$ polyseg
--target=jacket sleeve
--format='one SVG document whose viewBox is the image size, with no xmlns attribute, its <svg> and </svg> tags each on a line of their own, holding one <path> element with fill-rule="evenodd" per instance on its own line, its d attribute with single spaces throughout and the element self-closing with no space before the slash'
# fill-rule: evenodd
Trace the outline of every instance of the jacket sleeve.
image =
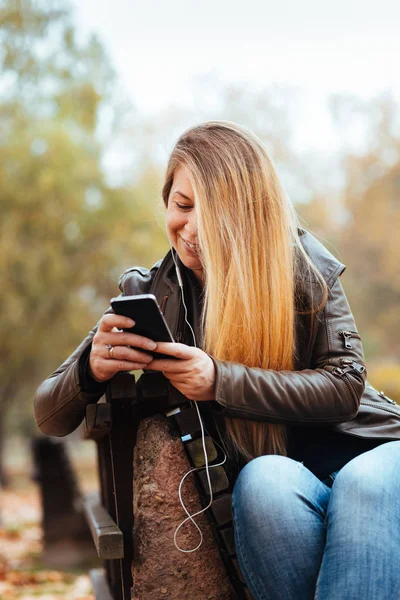
<svg viewBox="0 0 400 600">
<path fill-rule="evenodd" d="M 286 371 L 267 370 L 219 360 L 213 358 L 216 369 L 216 401 L 224 408 L 220 411 L 224 416 L 277 423 L 308 424 L 336 423 L 351 419 L 357 414 L 365 385 L 366 374 L 362 344 L 356 328 L 353 316 L 339 278 L 338 277 L 330 289 L 327 303 L 318 316 L 317 328 L 310 368 L 302 370 Z"/>
<path fill-rule="evenodd" d="M 34 400 L 34 411 L 36 423 L 43 433 L 54 436 L 64 436 L 75 430 L 80 424 L 84 418 L 87 404 L 96 403 L 106 391 L 107 383 L 98 383 L 89 376 L 87 370 L 88 359 L 91 349 L 92 341 L 98 327 L 98 322 L 80 345 L 64 363 L 46 379 L 42 383 L 37 390 Z M 157 270 L 158 263 L 150 270 L 139 267 L 130 268 L 122 274 L 119 281 L 119 288 L 123 295 L 147 293 Z M 113 312 L 110 307 L 104 314 Z"/>
<path fill-rule="evenodd" d="M 55 436 L 64 436 L 75 430 L 83 420 L 87 404 L 97 402 L 105 392 L 107 385 L 99 383 L 97 387 L 94 381 L 90 387 L 85 390 L 83 382 L 85 378 L 82 371 L 86 366 L 93 338 L 97 330 L 97 323 L 84 340 L 66 361 L 46 379 L 42 383 L 37 390 L 34 400 L 34 411 L 36 423 L 43 433 Z"/>
</svg>

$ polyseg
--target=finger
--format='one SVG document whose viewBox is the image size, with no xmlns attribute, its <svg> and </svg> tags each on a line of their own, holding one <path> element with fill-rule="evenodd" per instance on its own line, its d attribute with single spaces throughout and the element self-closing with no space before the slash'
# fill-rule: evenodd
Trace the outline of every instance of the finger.
<svg viewBox="0 0 400 600">
<path fill-rule="evenodd" d="M 141 370 L 147 366 L 141 362 L 132 361 L 116 360 L 113 361 L 106 361 L 107 365 L 106 369 L 110 372 L 116 373 L 122 371 Z"/>
<path fill-rule="evenodd" d="M 95 370 L 96 376 L 96 380 L 101 381 L 106 381 L 119 372 L 129 372 L 135 370 L 142 370 L 146 367 L 141 363 L 129 361 L 107 360 L 102 360 L 102 364 L 98 366 Z"/>
<path fill-rule="evenodd" d="M 123 316 L 109 313 L 103 316 L 100 321 L 98 331 L 109 332 L 115 327 L 119 328 L 117 329 L 129 328 L 133 327 L 135 323 L 132 319 Z"/>
<path fill-rule="evenodd" d="M 97 338 L 97 342 L 105 345 L 108 344 L 115 346 L 132 346 L 136 348 L 140 348 L 144 350 L 153 350 L 158 346 L 154 341 L 147 338 L 139 335 L 126 332 L 111 332 L 102 332 L 98 334 Z"/>
<path fill-rule="evenodd" d="M 147 364 L 153 360 L 153 356 L 135 349 L 133 349 L 128 346 L 121 346 L 117 345 L 113 346 L 113 350 L 110 349 L 104 344 L 101 353 L 102 358 L 116 360 L 122 360 L 127 361 Z"/>
<path fill-rule="evenodd" d="M 190 359 L 194 357 L 197 352 L 197 348 L 180 343 L 162 342 L 157 342 L 157 352 L 158 352 L 172 356 L 182 359 Z"/>
<path fill-rule="evenodd" d="M 180 361 L 164 359 L 155 359 L 147 365 L 147 369 L 169 373 L 184 373 L 186 374 L 192 370 L 192 367 L 189 363 L 189 361 L 181 360 Z"/>
</svg>

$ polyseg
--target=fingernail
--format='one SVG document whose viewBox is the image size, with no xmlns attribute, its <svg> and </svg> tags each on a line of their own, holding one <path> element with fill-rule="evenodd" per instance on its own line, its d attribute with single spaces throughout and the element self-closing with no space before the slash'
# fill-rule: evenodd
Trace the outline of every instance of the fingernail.
<svg viewBox="0 0 400 600">
<path fill-rule="evenodd" d="M 128 319 L 128 326 L 133 327 L 135 325 L 135 321 L 129 318 Z"/>
<path fill-rule="evenodd" d="M 157 346 L 157 343 L 153 342 L 149 342 L 148 347 L 149 350 L 155 350 Z"/>
</svg>

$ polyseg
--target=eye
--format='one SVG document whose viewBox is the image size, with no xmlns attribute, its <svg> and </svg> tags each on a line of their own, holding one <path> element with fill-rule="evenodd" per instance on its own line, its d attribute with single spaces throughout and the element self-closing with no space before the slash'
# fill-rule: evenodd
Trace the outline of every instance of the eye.
<svg viewBox="0 0 400 600">
<path fill-rule="evenodd" d="M 190 210 L 192 207 L 193 206 L 181 204 L 177 202 L 175 203 L 177 207 L 181 210 Z"/>
</svg>

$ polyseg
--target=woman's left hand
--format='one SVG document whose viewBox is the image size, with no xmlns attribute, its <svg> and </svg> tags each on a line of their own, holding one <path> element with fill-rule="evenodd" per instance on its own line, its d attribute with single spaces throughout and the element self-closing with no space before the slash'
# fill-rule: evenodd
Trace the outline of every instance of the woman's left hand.
<svg viewBox="0 0 400 600">
<path fill-rule="evenodd" d="M 189 399 L 198 401 L 205 400 L 213 400 L 215 397 L 215 367 L 213 361 L 205 352 L 198 348 L 185 345 L 181 343 L 158 342 L 155 351 L 161 353 L 176 357 L 179 360 L 169 359 L 167 355 L 165 359 L 155 359 L 146 365 L 146 369 L 158 371 L 162 372 L 171 383 L 176 388 Z"/>
</svg>

